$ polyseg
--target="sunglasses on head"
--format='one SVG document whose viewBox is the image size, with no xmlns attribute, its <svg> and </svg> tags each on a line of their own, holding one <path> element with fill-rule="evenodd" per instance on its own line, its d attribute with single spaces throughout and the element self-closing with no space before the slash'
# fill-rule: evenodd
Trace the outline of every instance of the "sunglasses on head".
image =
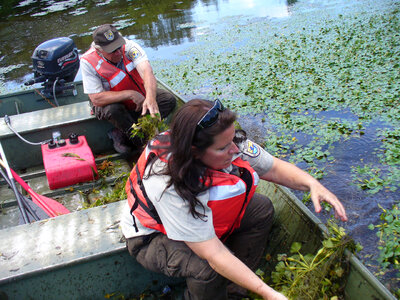
<svg viewBox="0 0 400 300">
<path fill-rule="evenodd" d="M 203 129 L 208 128 L 215 124 L 218 119 L 219 113 L 225 110 L 225 108 L 220 100 L 219 101 L 218 99 L 214 101 L 214 104 L 200 120 L 197 124 L 197 129 L 199 130 Z"/>
</svg>

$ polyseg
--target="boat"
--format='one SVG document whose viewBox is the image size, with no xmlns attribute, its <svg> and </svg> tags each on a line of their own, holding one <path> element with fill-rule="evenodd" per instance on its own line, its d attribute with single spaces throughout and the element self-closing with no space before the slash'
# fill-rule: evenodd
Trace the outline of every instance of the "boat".
<svg viewBox="0 0 400 300">
<path fill-rule="evenodd" d="M 147 292 L 155 293 L 162 299 L 166 286 L 177 292 L 176 299 L 181 299 L 183 279 L 171 278 L 145 270 L 128 253 L 119 225 L 121 212 L 126 200 L 108 204 L 30 223 L 3 228 L 0 232 L 0 299 L 126 299 L 136 297 L 143 299 Z M 36 90 L 32 89 L 0 97 L 0 140 L 10 166 L 40 194 L 50 197 L 59 197 L 80 194 L 101 184 L 100 180 L 91 181 L 51 190 L 47 184 L 40 147 L 27 145 L 17 136 L 16 132 L 27 140 L 40 141 L 51 138 L 55 132 L 64 137 L 72 132 L 86 137 L 88 144 L 96 157 L 96 166 L 107 160 L 114 161 L 118 168 L 117 172 L 129 172 L 130 168 L 127 162 L 119 155 L 113 151 L 112 143 L 106 136 L 111 127 L 108 123 L 96 120 L 91 113 L 87 96 L 82 93 L 82 82 L 73 82 L 76 92 L 59 95 L 59 106 L 53 107 L 43 100 L 42 94 Z M 320 248 L 327 229 L 317 217 L 287 188 L 263 181 L 257 190 L 266 195 L 272 200 L 275 210 L 275 219 L 270 241 L 267 246 L 266 253 L 275 258 L 280 253 L 288 253 L 292 242 L 302 242 L 304 253 L 314 253 Z M 356 256 L 348 252 L 350 266 L 346 282 L 345 299 L 396 299 L 386 288 L 360 261 Z M 0 183 L 0 200 L 9 207 L 16 206 L 12 192 L 8 191 L 3 179 Z M 179 105 L 183 104 L 185 100 L 158 79 L 158 86 L 168 90 L 175 95 Z M 13 131 L 5 123 L 5 115 L 9 116 Z M 115 174 L 106 180 L 111 184 L 115 179 Z M 68 202 L 60 200 L 67 207 Z"/>
</svg>

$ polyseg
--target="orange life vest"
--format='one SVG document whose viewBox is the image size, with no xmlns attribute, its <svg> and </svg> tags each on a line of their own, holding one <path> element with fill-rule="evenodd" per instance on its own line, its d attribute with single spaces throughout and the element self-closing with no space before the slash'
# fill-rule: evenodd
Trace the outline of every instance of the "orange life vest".
<svg viewBox="0 0 400 300">
<path fill-rule="evenodd" d="M 240 177 L 223 172 L 209 169 L 211 180 L 206 181 L 206 186 L 209 186 L 209 199 L 207 205 L 211 208 L 213 217 L 213 223 L 216 234 L 221 240 L 225 240 L 227 236 L 232 233 L 234 229 L 238 228 L 247 206 L 255 191 L 259 180 L 259 177 L 249 163 L 238 157 L 231 163 L 239 168 L 241 175 Z M 152 148 L 153 143 L 148 145 L 140 156 L 136 165 L 131 172 L 125 188 L 128 196 L 128 203 L 131 209 L 133 216 L 137 218 L 143 226 L 157 230 L 165 234 L 165 229 L 151 201 L 148 197 L 142 181 L 143 176 L 147 165 L 154 157 L 158 156 L 160 150 Z"/>
<path fill-rule="evenodd" d="M 91 47 L 81 58 L 89 62 L 100 76 L 107 80 L 110 86 L 110 91 L 134 90 L 140 93 L 144 96 L 146 96 L 146 92 L 144 86 L 143 80 L 138 72 L 136 68 L 133 67 L 133 62 L 126 57 L 125 52 L 125 44 L 122 48 L 123 56 L 123 61 L 125 68 L 126 72 L 118 68 L 114 65 L 110 63 L 105 59 L 98 54 L 95 48 Z M 130 100 L 128 100 L 123 102 L 127 109 L 134 110 L 136 105 Z"/>
</svg>

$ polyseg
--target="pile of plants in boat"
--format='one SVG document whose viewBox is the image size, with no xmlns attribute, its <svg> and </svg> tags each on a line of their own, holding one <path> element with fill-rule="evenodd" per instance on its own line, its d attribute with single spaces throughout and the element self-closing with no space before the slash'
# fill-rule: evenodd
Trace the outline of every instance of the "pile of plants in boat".
<svg viewBox="0 0 400 300">
<path fill-rule="evenodd" d="M 290 250 L 290 254 L 278 254 L 278 263 L 275 268 L 270 277 L 264 277 L 266 273 L 262 269 L 257 270 L 257 274 L 274 288 L 284 294 L 290 299 L 332 299 L 330 300 L 344 299 L 344 289 L 346 282 L 346 276 L 349 266 L 348 256 L 345 251 L 346 249 L 353 253 L 359 250 L 361 246 L 357 244 L 346 234 L 344 229 L 332 221 L 328 221 L 327 226 L 329 232 L 321 247 L 316 254 L 301 254 L 301 243 L 297 242 L 293 243 Z M 261 299 L 254 294 L 251 299 Z"/>
<path fill-rule="evenodd" d="M 85 193 L 92 196 L 84 204 L 84 208 L 89 208 L 99 206 L 118 201 L 125 200 L 127 197 L 125 190 L 125 185 L 129 176 L 128 172 L 117 173 L 116 168 L 118 162 L 109 160 L 105 160 L 97 166 L 100 179 L 103 183 L 99 189 L 93 189 Z M 133 124 L 132 129 L 132 137 L 137 137 L 145 141 L 149 141 L 159 133 L 168 129 L 167 121 L 161 120 L 159 113 L 154 118 L 149 115 L 146 115 L 138 119 L 137 123 Z M 105 194 L 102 194 L 99 190 L 108 188 L 109 184 L 106 183 L 106 179 L 111 176 L 115 176 L 117 177 L 111 185 L 112 186 L 111 190 Z"/>
</svg>

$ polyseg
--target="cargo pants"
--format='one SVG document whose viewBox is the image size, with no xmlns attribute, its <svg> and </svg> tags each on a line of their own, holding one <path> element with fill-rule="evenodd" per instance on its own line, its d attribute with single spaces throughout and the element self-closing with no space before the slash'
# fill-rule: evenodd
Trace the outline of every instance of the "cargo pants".
<svg viewBox="0 0 400 300">
<path fill-rule="evenodd" d="M 155 272 L 159 272 L 171 277 L 182 277 L 186 278 L 187 288 L 185 292 L 185 300 L 210 300 L 241 299 L 243 294 L 237 295 L 237 291 L 243 290 L 226 279 L 214 271 L 210 266 L 207 261 L 197 256 L 184 242 L 171 240 L 165 235 L 161 233 L 155 233 L 147 236 L 138 237 L 127 239 L 127 247 L 130 254 L 142 265 L 147 269 Z M 254 271 L 257 267 L 263 255 L 270 230 L 272 226 L 274 211 L 272 203 L 266 196 L 256 193 L 250 201 L 240 225 L 228 238 L 224 244 L 229 248 L 232 253 Z M 228 294 L 227 286 L 228 284 L 232 294 Z"/>
</svg>

